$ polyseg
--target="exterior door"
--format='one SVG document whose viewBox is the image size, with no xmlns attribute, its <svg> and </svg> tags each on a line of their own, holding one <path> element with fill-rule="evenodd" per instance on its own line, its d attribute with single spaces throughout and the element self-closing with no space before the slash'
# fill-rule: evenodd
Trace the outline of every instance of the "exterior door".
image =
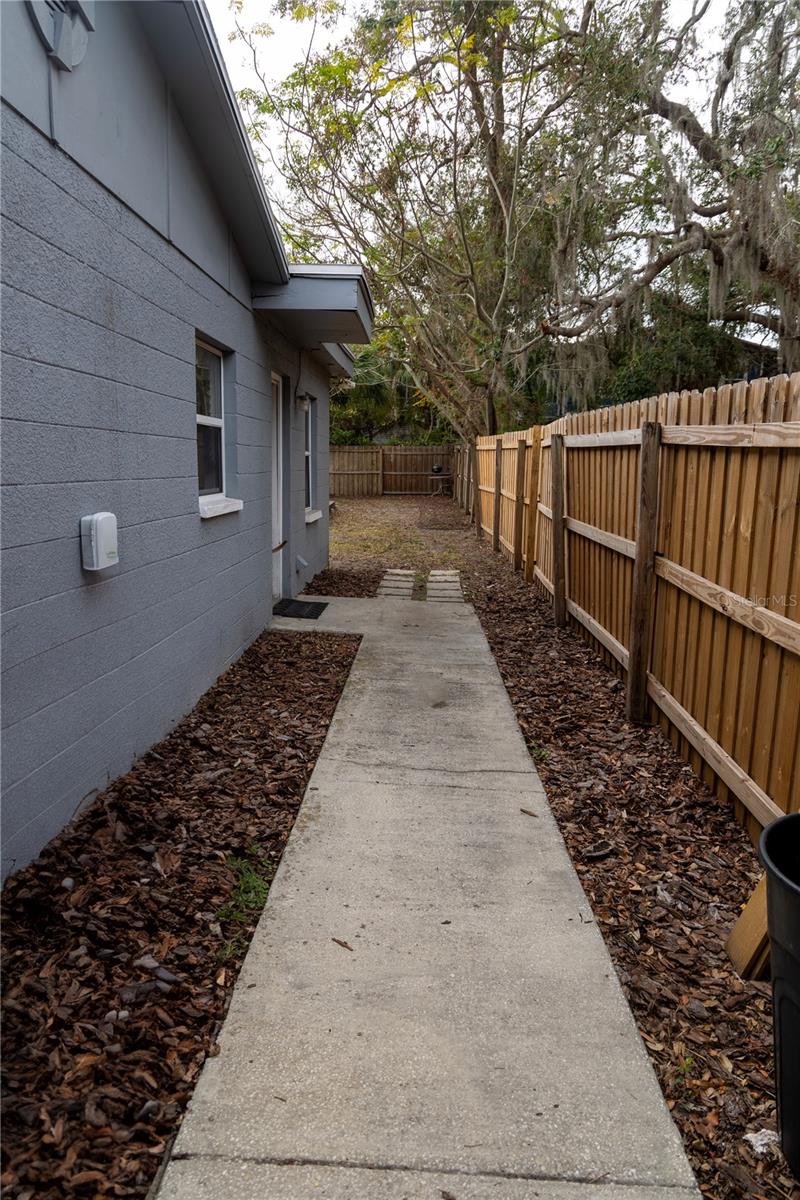
<svg viewBox="0 0 800 1200">
<path fill-rule="evenodd" d="M 272 451 L 271 474 L 272 498 L 272 592 L 273 600 L 279 600 L 282 595 L 283 568 L 284 554 L 282 465 L 283 467 L 282 440 L 282 404 L 281 399 L 282 385 L 279 376 L 272 375 Z"/>
</svg>

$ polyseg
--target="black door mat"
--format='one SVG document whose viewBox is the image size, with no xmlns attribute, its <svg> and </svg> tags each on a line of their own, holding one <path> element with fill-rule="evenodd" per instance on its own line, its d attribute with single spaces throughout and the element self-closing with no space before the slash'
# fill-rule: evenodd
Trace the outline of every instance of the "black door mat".
<svg viewBox="0 0 800 1200">
<path fill-rule="evenodd" d="M 316 602 L 288 599 L 282 599 L 273 606 L 273 615 L 316 620 L 327 606 L 327 602 Z"/>
</svg>

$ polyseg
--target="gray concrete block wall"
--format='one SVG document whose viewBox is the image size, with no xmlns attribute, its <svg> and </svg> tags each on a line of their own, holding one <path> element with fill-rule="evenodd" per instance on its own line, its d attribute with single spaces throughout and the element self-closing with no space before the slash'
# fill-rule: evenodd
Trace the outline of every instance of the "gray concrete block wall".
<svg viewBox="0 0 800 1200">
<path fill-rule="evenodd" d="M 209 187 L 140 20 L 139 4 L 110 0 L 98 0 L 93 9 L 94 25 L 85 57 L 73 72 L 53 71 L 36 34 L 23 0 L 4 0 L 0 7 L 2 30 L 2 85 L 4 98 L 41 131 L 58 142 L 66 153 L 158 232 L 248 305 L 250 286 L 215 199 Z"/>
<path fill-rule="evenodd" d="M 24 864 L 91 798 L 169 730 L 270 620 L 272 547 L 270 468 L 272 445 L 271 370 L 319 396 L 317 473 L 323 520 L 304 525 L 303 414 L 288 400 L 286 428 L 286 593 L 293 594 L 327 562 L 327 375 L 251 309 L 248 273 L 139 21 L 136 4 L 101 3 L 86 58 L 73 73 L 51 72 L 22 0 L 2 3 L 3 461 L 3 874 Z M 194 360 L 196 332 L 232 351 L 226 367 L 227 492 L 244 500 L 244 510 L 202 522 L 197 504 Z M 79 517 L 104 508 L 118 514 L 121 559 L 114 569 L 93 576 L 80 568 Z M 303 572 L 294 570 L 298 554 L 310 563 Z"/>
<path fill-rule="evenodd" d="M 4 725 L 3 872 L 22 866 L 88 801 L 169 730 L 264 627 L 270 619 L 271 530 L 269 460 L 272 433 L 269 388 L 271 353 L 261 324 L 230 288 L 169 243 L 10 108 L 3 109 L 3 431 Z M 204 521 L 198 516 L 193 349 L 196 330 L 232 350 L 236 380 L 225 401 L 236 413 L 235 469 L 227 491 L 244 499 L 243 511 Z M 120 564 L 95 576 L 81 570 L 78 523 L 83 514 L 106 508 L 119 519 Z"/>
</svg>

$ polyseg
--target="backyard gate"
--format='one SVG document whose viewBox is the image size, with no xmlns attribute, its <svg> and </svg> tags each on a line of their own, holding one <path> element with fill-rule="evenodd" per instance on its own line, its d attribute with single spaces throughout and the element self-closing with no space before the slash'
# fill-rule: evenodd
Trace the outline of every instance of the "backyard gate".
<svg viewBox="0 0 800 1200">
<path fill-rule="evenodd" d="M 371 445 L 367 446 L 330 446 L 330 472 L 331 496 L 341 498 L 354 498 L 387 495 L 427 495 L 444 484 L 451 490 L 454 464 L 454 447 L 450 445 L 426 446 L 388 445 L 382 446 Z M 434 466 L 441 467 L 439 484 L 433 472 Z"/>
</svg>

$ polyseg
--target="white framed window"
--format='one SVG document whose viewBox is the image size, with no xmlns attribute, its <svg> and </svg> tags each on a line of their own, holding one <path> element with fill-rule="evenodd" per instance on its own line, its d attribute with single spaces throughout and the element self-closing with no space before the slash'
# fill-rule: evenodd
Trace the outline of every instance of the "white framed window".
<svg viewBox="0 0 800 1200">
<path fill-rule="evenodd" d="M 223 400 L 222 353 L 197 338 L 196 345 L 196 390 L 197 452 L 199 492 L 201 496 L 224 495 L 225 490 L 224 467 L 224 419 Z"/>
<path fill-rule="evenodd" d="M 316 400 L 312 397 L 307 397 L 305 402 L 304 423 L 305 518 L 306 525 L 311 525 L 322 518 L 322 511 L 315 506 L 317 499 L 317 420 Z"/>
<path fill-rule="evenodd" d="M 196 426 L 199 508 L 201 517 L 209 517 L 239 510 L 243 507 L 242 501 L 227 497 L 225 491 L 225 439 L 224 414 L 223 353 L 197 337 L 196 342 Z"/>
<path fill-rule="evenodd" d="M 305 430 L 304 451 L 305 487 L 305 508 L 307 513 L 314 508 L 314 469 L 313 420 L 312 410 L 314 401 L 308 397 L 306 404 L 304 416 L 305 420 L 304 425 Z"/>
</svg>

